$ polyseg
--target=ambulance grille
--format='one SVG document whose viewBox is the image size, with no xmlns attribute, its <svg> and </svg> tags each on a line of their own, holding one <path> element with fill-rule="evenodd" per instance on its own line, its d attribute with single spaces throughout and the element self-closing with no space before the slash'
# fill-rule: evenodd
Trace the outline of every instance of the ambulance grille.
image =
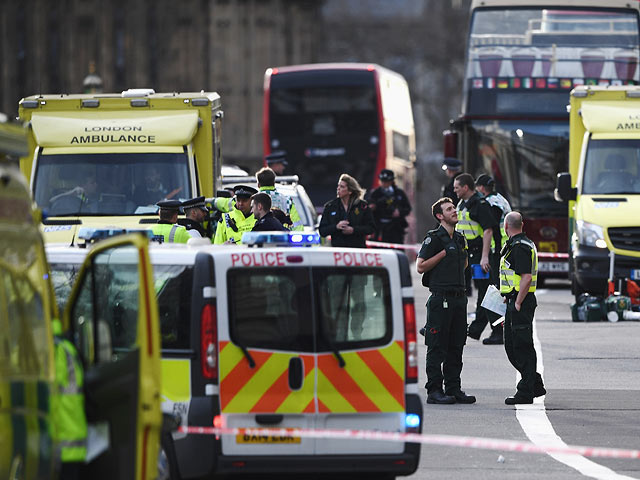
<svg viewBox="0 0 640 480">
<path fill-rule="evenodd" d="M 616 228 L 609 228 L 608 231 L 609 236 L 612 243 L 615 248 L 633 251 L 640 251 L 640 227 L 618 227 Z"/>
</svg>

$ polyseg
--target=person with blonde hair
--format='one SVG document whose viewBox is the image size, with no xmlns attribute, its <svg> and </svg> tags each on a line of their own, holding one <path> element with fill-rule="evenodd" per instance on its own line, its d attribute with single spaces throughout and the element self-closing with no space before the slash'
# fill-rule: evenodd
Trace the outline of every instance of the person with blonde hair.
<svg viewBox="0 0 640 480">
<path fill-rule="evenodd" d="M 324 237 L 331 236 L 331 245 L 338 247 L 351 247 L 366 248 L 366 236 L 375 233 L 375 223 L 372 213 L 363 197 L 365 192 L 356 179 L 344 172 L 339 178 L 337 188 L 337 197 L 325 204 L 319 228 L 320 235 Z"/>
</svg>

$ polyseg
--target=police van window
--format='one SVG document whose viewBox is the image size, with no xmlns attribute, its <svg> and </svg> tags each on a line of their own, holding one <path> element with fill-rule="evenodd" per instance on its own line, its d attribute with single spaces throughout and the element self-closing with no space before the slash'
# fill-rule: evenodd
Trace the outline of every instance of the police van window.
<svg viewBox="0 0 640 480">
<path fill-rule="evenodd" d="M 388 275 L 386 269 L 366 268 L 315 268 L 313 273 L 317 315 L 323 340 L 329 345 L 323 345 L 323 348 L 350 348 L 358 346 L 371 346 L 385 344 L 391 340 L 392 332 L 391 301 Z"/>
<path fill-rule="evenodd" d="M 310 305 L 309 270 L 304 268 L 254 268 L 250 269 L 230 269 L 227 278 L 230 331 L 231 339 L 235 344 L 245 347 L 266 348 L 293 351 L 313 351 L 313 324 Z"/>
<path fill-rule="evenodd" d="M 186 153 L 158 153 L 60 154 L 56 155 L 48 154 L 46 150 L 39 157 L 34 182 L 34 197 L 37 204 L 51 215 L 79 214 L 84 215 L 128 215 L 156 213 L 156 202 L 165 199 L 185 199 L 193 197 L 189 180 L 188 159 Z"/>
<path fill-rule="evenodd" d="M 193 282 L 193 267 L 184 265 L 169 265 L 155 264 L 153 268 L 154 272 L 154 285 L 158 303 L 161 334 L 162 349 L 165 350 L 190 348 L 190 336 L 191 302 Z"/>
<path fill-rule="evenodd" d="M 44 313 L 40 296 L 27 279 L 19 277 L 4 269 L 0 269 L 0 297 L 7 315 L 9 331 L 2 346 L 8 354 L 9 364 L 4 366 L 17 373 L 24 374 L 35 374 L 47 367 L 47 358 L 48 350 L 46 342 L 47 336 Z"/>
</svg>

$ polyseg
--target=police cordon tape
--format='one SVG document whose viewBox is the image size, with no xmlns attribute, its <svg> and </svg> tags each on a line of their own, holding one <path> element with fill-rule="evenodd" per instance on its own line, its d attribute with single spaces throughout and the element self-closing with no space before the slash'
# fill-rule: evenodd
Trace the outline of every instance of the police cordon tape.
<svg viewBox="0 0 640 480">
<path fill-rule="evenodd" d="M 318 429 L 287 429 L 265 428 L 222 428 L 212 427 L 182 426 L 177 430 L 181 433 L 211 435 L 234 435 L 313 438 L 354 439 L 417 443 L 480 449 L 543 454 L 570 454 L 591 457 L 630 459 L 640 459 L 640 450 L 635 450 L 581 446 L 569 446 L 539 445 L 529 442 L 477 437 L 377 431 L 356 430 Z"/>
<path fill-rule="evenodd" d="M 368 247 L 379 248 L 387 248 L 407 250 L 419 251 L 422 244 L 398 244 L 368 240 L 367 239 L 366 244 Z"/>
</svg>

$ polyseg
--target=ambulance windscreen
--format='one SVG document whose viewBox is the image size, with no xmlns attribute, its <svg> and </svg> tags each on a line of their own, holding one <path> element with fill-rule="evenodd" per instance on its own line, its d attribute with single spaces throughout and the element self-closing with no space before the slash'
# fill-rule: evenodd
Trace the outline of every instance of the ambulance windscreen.
<svg viewBox="0 0 640 480">
<path fill-rule="evenodd" d="M 34 182 L 34 198 L 39 207 L 46 211 L 49 216 L 80 215 L 84 216 L 107 215 L 117 216 L 126 215 L 155 214 L 157 210 L 156 202 L 166 199 L 184 200 L 193 197 L 189 180 L 188 160 L 185 153 L 93 153 L 71 154 L 49 154 L 46 149 L 39 157 Z"/>
</svg>

